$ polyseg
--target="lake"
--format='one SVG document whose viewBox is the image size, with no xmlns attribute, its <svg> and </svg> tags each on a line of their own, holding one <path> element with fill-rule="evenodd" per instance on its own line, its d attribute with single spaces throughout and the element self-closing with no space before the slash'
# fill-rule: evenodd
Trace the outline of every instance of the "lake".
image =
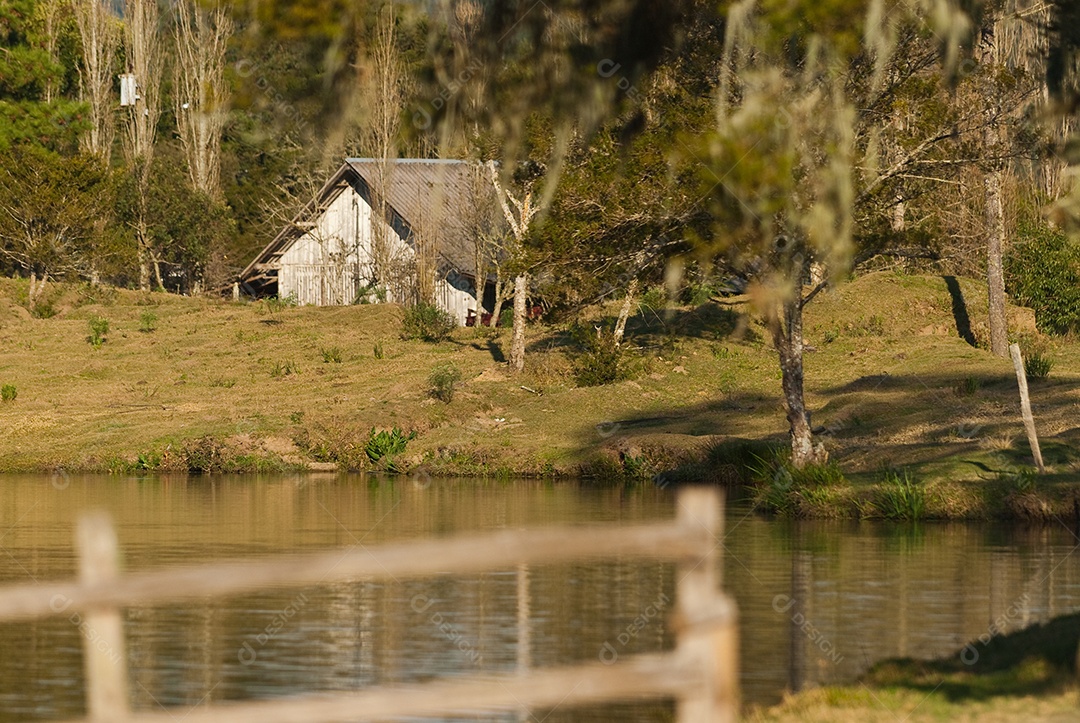
<svg viewBox="0 0 1080 723">
<path fill-rule="evenodd" d="M 142 709 L 338 690 L 588 661 L 670 648 L 674 641 L 664 622 L 673 605 L 674 569 L 668 562 L 613 562 L 517 568 L 483 574 L 386 583 L 363 581 L 127 610 L 125 620 L 134 705 Z M 1067 524 L 1031 527 L 984 523 L 795 522 L 760 518 L 737 499 L 728 503 L 722 561 L 724 587 L 737 601 L 740 613 L 743 700 L 761 705 L 777 701 L 785 689 L 852 680 L 877 660 L 899 656 L 930 658 L 955 653 L 970 641 L 1080 609 L 1080 538 Z M 560 524 L 631 523 L 674 517 L 674 494 L 671 490 L 593 488 L 569 482 L 411 479 L 312 474 L 253 477 L 122 477 L 62 475 L 0 477 L 0 582 L 7 584 L 74 576 L 73 531 L 81 511 L 104 508 L 114 517 L 126 569 L 133 570 L 217 559 L 445 536 L 455 533 Z M 68 616 L 0 626 L 0 721 L 45 720 L 83 714 L 82 638 Z M 661 702 L 598 710 L 537 711 L 536 721 L 669 720 L 673 706 Z M 529 720 L 517 712 L 477 718 L 485 720 Z M 977 643 L 962 655 L 979 655 Z"/>
</svg>

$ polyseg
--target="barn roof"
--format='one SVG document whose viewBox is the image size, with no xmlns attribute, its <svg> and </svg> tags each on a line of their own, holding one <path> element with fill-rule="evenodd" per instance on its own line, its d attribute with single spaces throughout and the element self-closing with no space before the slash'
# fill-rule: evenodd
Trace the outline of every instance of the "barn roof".
<svg viewBox="0 0 1080 723">
<path fill-rule="evenodd" d="M 441 264 L 469 277 L 474 273 L 474 245 L 464 210 L 474 206 L 476 193 L 493 193 L 492 186 L 476 176 L 479 167 L 470 161 L 443 159 L 397 159 L 391 162 L 387 187 L 387 221 L 404 240 L 423 229 L 436 229 Z M 303 235 L 312 217 L 326 208 L 347 188 L 351 187 L 370 204 L 372 187 L 376 184 L 379 160 L 368 158 L 348 158 L 317 194 L 241 273 L 241 280 L 255 279 L 274 268 L 282 255 Z"/>
</svg>

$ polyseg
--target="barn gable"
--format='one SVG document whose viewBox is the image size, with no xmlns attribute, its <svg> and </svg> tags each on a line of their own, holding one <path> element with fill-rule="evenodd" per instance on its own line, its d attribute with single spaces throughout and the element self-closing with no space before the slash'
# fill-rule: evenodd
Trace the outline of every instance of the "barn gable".
<svg viewBox="0 0 1080 723">
<path fill-rule="evenodd" d="M 287 296 L 291 294 L 302 304 L 333 305 L 354 303 L 371 285 L 373 224 L 383 224 L 397 258 L 407 261 L 415 257 L 415 237 L 422 231 L 435 236 L 439 250 L 437 262 L 436 303 L 463 324 L 469 314 L 477 309 L 473 245 L 460 211 L 469 203 L 469 184 L 476 167 L 466 161 L 410 159 L 394 161 L 386 186 L 387 206 L 385 218 L 377 219 L 373 207 L 371 188 L 377 173 L 377 160 L 348 158 L 317 194 L 240 275 L 247 288 L 258 294 Z M 409 302 L 414 289 L 403 287 L 385 289 L 388 301 Z"/>
</svg>

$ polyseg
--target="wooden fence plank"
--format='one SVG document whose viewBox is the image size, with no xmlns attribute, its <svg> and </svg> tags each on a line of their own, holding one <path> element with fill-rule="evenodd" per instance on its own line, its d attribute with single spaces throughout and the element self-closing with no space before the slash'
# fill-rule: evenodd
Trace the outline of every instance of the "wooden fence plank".
<svg viewBox="0 0 1080 723">
<path fill-rule="evenodd" d="M 674 559 L 692 555 L 703 543 L 705 532 L 689 531 L 669 522 L 622 528 L 551 528 L 529 531 L 506 531 L 481 535 L 400 543 L 368 548 L 361 545 L 343 549 L 256 560 L 239 560 L 131 573 L 106 584 L 50 583 L 34 585 L 0 587 L 0 621 L 47 617 L 61 612 L 55 601 L 62 599 L 75 610 L 106 606 L 165 603 L 207 596 L 226 596 L 270 588 L 301 587 L 355 579 L 399 579 L 486 571 L 490 569 L 512 569 L 519 563 L 555 564 L 574 560 L 630 556 L 664 557 Z"/>
<path fill-rule="evenodd" d="M 510 673 L 459 680 L 441 680 L 418 686 L 394 686 L 350 693 L 305 696 L 254 702 L 226 703 L 212 706 L 136 712 L 122 723 L 282 723 L 332 721 L 368 721 L 393 717 L 453 713 L 466 714 L 479 710 L 529 708 L 537 709 L 570 707 L 611 700 L 642 700 L 677 696 L 702 683 L 700 670 L 680 668 L 672 654 L 638 655 L 614 665 L 595 663 L 562 668 L 537 670 L 526 676 Z M 67 723 L 88 723 L 81 719 Z"/>
</svg>

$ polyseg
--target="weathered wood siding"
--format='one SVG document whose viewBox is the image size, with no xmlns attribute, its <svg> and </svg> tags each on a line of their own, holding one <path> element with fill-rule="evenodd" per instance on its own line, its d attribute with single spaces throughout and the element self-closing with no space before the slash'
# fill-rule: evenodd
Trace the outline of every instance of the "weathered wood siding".
<svg viewBox="0 0 1080 723">
<path fill-rule="evenodd" d="M 372 209 L 352 187 L 346 187 L 317 218 L 313 226 L 281 256 L 278 274 L 278 294 L 283 297 L 294 295 L 301 305 L 345 305 L 355 303 L 361 289 L 368 285 L 372 278 Z M 467 279 L 452 273 L 436 283 L 436 303 L 455 318 L 460 326 L 464 324 L 469 310 L 478 308 L 472 285 Z M 383 220 L 379 220 L 393 245 L 393 254 L 401 264 L 410 264 L 415 255 L 413 249 L 398 236 Z M 390 284 L 387 289 L 387 301 L 399 303 L 412 303 L 416 292 L 409 284 Z"/>
</svg>

